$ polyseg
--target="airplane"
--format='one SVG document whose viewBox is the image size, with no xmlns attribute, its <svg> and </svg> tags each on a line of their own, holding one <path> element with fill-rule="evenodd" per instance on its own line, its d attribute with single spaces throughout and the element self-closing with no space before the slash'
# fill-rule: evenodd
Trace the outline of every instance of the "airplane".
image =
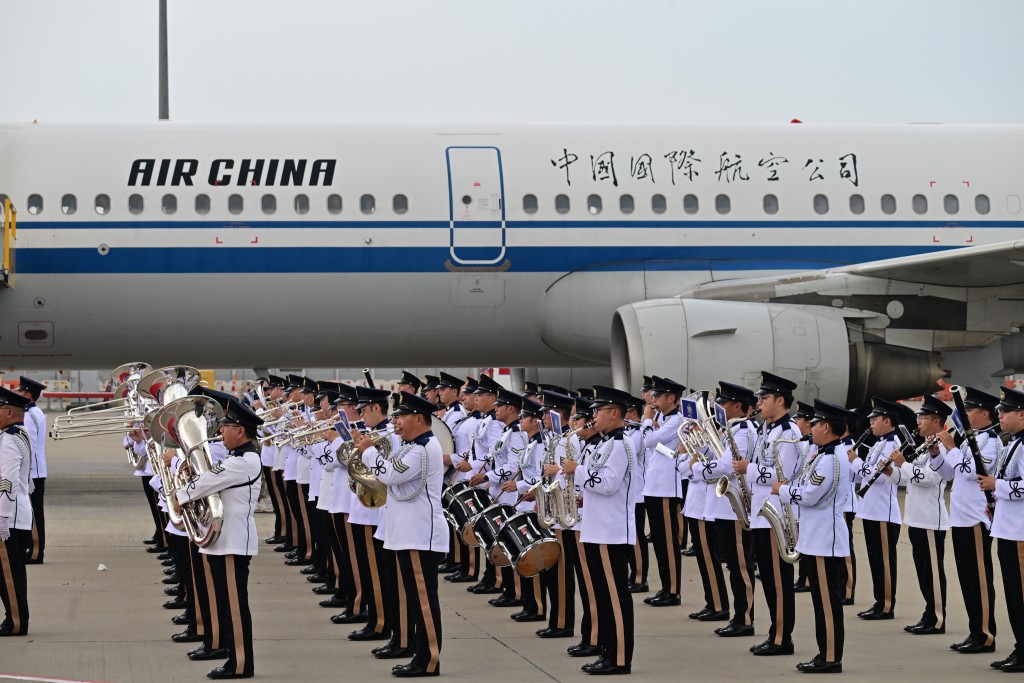
<svg viewBox="0 0 1024 683">
<path fill-rule="evenodd" d="M 873 394 L 902 398 L 933 390 L 942 376 L 990 390 L 1006 375 L 1024 370 L 1024 253 L 1021 176 L 1014 162 L 1024 157 L 1024 126 L 950 125 L 599 125 L 266 125 L 163 122 L 123 124 L 0 124 L 0 191 L 18 211 L 11 278 L 0 290 L 0 367 L 105 369 L 138 357 L 155 365 L 185 362 L 202 367 L 504 366 L 542 368 L 596 368 L 621 388 L 638 390 L 641 375 L 660 374 L 701 389 L 726 379 L 755 386 L 761 369 L 797 380 L 803 396 L 857 405 Z"/>
</svg>

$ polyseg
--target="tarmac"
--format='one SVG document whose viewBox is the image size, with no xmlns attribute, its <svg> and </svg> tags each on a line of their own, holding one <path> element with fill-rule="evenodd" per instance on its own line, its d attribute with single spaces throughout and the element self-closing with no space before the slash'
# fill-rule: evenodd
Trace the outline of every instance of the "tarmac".
<svg viewBox="0 0 1024 683">
<path fill-rule="evenodd" d="M 0 680 L 147 681 L 199 681 L 219 662 L 189 662 L 184 653 L 195 645 L 173 644 L 169 636 L 181 629 L 169 621 L 179 611 L 165 611 L 161 565 L 141 542 L 153 530 L 139 478 L 134 478 L 117 436 L 47 443 L 49 474 L 46 485 L 47 546 L 45 564 L 28 566 L 30 629 L 28 637 L 0 639 Z M 871 585 L 860 524 L 855 531 L 858 577 L 855 606 L 845 607 L 844 680 L 873 682 L 897 677 L 903 681 L 953 680 L 975 675 L 1002 676 L 987 664 L 1008 654 L 1013 645 L 996 561 L 996 609 L 999 633 L 996 654 L 965 655 L 952 652 L 947 646 L 966 637 L 967 622 L 949 541 L 945 561 L 949 585 L 946 635 L 916 636 L 904 633 L 903 626 L 917 621 L 923 606 L 905 531 L 899 542 L 896 620 L 867 623 L 854 615 L 871 605 Z M 355 643 L 344 638 L 355 627 L 330 623 L 328 617 L 339 610 L 321 608 L 305 577 L 282 563 L 282 556 L 264 545 L 251 564 L 250 587 L 256 678 L 268 681 L 392 680 L 390 668 L 399 661 L 375 660 L 368 650 L 379 643 Z M 695 559 L 683 558 L 682 607 L 653 608 L 642 603 L 643 594 L 635 595 L 635 649 L 632 677 L 646 681 L 775 679 L 802 676 L 793 667 L 816 654 L 811 596 L 798 593 L 794 656 L 753 657 L 747 648 L 763 640 L 769 624 L 761 587 L 755 593 L 755 638 L 719 638 L 712 631 L 719 623 L 706 624 L 686 618 L 704 605 Z M 513 610 L 490 607 L 484 597 L 466 593 L 464 584 L 452 585 L 439 581 L 443 624 L 442 676 L 448 679 L 490 683 L 494 681 L 581 681 L 588 676 L 579 670 L 588 659 L 569 658 L 564 650 L 579 639 L 540 640 L 533 632 L 545 624 L 521 624 L 508 619 Z M 259 514 L 256 521 L 262 538 L 272 535 L 273 514 Z M 650 568 L 651 591 L 660 588 L 655 567 Z"/>
</svg>

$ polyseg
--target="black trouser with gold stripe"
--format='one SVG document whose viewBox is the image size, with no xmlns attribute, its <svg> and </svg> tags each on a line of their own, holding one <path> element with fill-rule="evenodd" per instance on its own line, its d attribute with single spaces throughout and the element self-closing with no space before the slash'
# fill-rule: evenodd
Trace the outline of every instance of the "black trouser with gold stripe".
<svg viewBox="0 0 1024 683">
<path fill-rule="evenodd" d="M 360 561 L 358 555 L 360 546 L 356 543 L 353 525 L 349 523 L 348 513 L 343 513 L 343 528 L 339 528 L 339 533 L 344 533 L 347 562 L 352 578 L 351 588 L 349 592 L 350 598 L 348 602 L 348 608 L 351 613 L 356 614 L 361 612 L 366 604 L 366 597 L 372 589 L 372 585 L 368 587 L 369 578 L 363 576 Z"/>
<path fill-rule="evenodd" d="M 567 547 L 567 543 L 576 543 L 570 531 L 568 535 L 563 529 L 553 529 L 556 538 L 562 546 L 563 550 L 562 554 L 555 566 L 541 574 L 550 603 L 549 618 L 549 627 L 555 629 L 565 629 L 574 630 L 575 622 L 575 591 L 576 585 L 575 574 Z"/>
<path fill-rule="evenodd" d="M 637 541 L 633 546 L 633 552 L 629 557 L 629 582 L 639 584 L 648 582 L 649 561 L 649 545 L 646 535 L 646 505 L 642 501 L 635 504 L 635 524 Z"/>
<path fill-rule="evenodd" d="M 925 601 L 925 609 L 920 621 L 926 626 L 933 626 L 937 628 L 943 628 L 945 624 L 945 615 L 947 584 L 944 566 L 944 546 L 946 534 L 945 530 L 936 530 L 922 529 L 910 526 L 907 531 L 912 547 L 912 554 L 921 591 Z"/>
<path fill-rule="evenodd" d="M 740 625 L 752 625 L 754 613 L 753 595 L 754 591 L 753 557 L 751 533 L 743 530 L 742 525 L 736 520 L 716 519 L 714 524 L 719 548 L 728 570 L 734 610 L 731 622 Z"/>
<path fill-rule="evenodd" d="M 616 666 L 630 666 L 632 660 L 634 641 L 634 618 L 632 597 L 628 590 L 628 556 L 632 549 L 630 544 L 613 545 L 605 544 L 583 543 L 593 587 L 598 617 L 601 621 L 599 646 L 603 647 L 603 656 Z"/>
<path fill-rule="evenodd" d="M 684 518 L 690 529 L 690 536 L 696 551 L 696 557 L 704 591 L 705 607 L 717 612 L 729 609 L 728 597 L 725 580 L 718 551 L 714 525 L 706 523 L 703 519 Z"/>
<path fill-rule="evenodd" d="M 192 601 L 190 594 L 191 588 L 189 577 L 191 569 L 188 546 L 192 544 L 187 536 L 179 536 L 168 532 L 168 551 L 173 555 L 174 571 L 179 579 L 180 595 L 188 604 Z M 190 608 L 186 607 L 186 611 Z"/>
<path fill-rule="evenodd" d="M 896 565 L 896 551 L 901 528 L 899 524 L 862 519 L 863 527 L 873 585 L 874 608 L 885 613 L 891 613 L 894 607 L 897 583 Z"/>
<path fill-rule="evenodd" d="M 400 578 L 400 583 L 406 596 L 406 612 L 411 634 L 411 646 L 414 653 L 411 664 L 422 666 L 429 674 L 436 671 L 439 666 L 439 659 L 442 643 L 442 628 L 438 592 L 437 566 L 442 556 L 442 553 L 420 550 L 395 550 Z"/>
<path fill-rule="evenodd" d="M 547 572 L 543 572 L 533 577 L 523 577 L 516 575 L 520 589 L 524 612 L 529 615 L 537 615 L 546 616 L 546 597 L 543 576 L 541 576 Z"/>
<path fill-rule="evenodd" d="M 149 485 L 153 475 L 147 475 L 139 477 L 154 521 L 155 529 L 153 536 L 157 541 L 157 546 L 166 548 L 166 540 L 164 532 L 164 526 L 161 522 L 161 517 L 157 502 L 157 492 Z"/>
<path fill-rule="evenodd" d="M 279 501 L 281 516 L 281 536 L 285 538 L 287 544 L 294 546 L 297 536 L 297 527 L 288 498 L 287 493 L 286 483 L 283 477 L 283 470 L 274 470 L 272 480 L 275 484 L 275 489 L 279 497 Z"/>
<path fill-rule="evenodd" d="M 308 560 L 312 560 L 313 546 L 310 522 L 306 502 L 308 495 L 308 484 L 301 484 L 294 480 L 285 481 L 287 496 L 295 522 L 297 537 L 292 539 L 292 543 L 298 548 L 298 557 Z"/>
<path fill-rule="evenodd" d="M 46 478 L 33 478 L 34 489 L 30 496 L 31 505 L 33 512 L 33 524 L 31 532 L 30 545 L 28 552 L 28 559 L 35 563 L 40 563 L 44 560 L 45 541 L 45 530 L 44 495 Z"/>
<path fill-rule="evenodd" d="M 981 522 L 971 527 L 951 527 L 951 536 L 955 562 L 968 619 L 970 639 L 976 643 L 987 645 L 993 644 L 996 634 L 996 623 L 994 615 L 995 599 L 991 550 L 992 541 L 989 530 Z"/>
<path fill-rule="evenodd" d="M 842 661 L 845 637 L 844 618 L 842 607 L 842 587 L 840 583 L 840 574 L 845 564 L 845 557 L 828 557 L 812 556 L 814 562 L 809 575 L 813 607 L 815 615 L 815 630 L 820 659 L 827 663 L 833 663 Z"/>
<path fill-rule="evenodd" d="M 783 561 L 779 554 L 779 547 L 772 529 L 756 528 L 751 530 L 754 555 L 757 564 L 771 622 L 768 634 L 768 642 L 779 645 L 790 642 L 795 620 L 794 566 Z"/>
<path fill-rule="evenodd" d="M 853 601 L 855 596 L 856 576 L 856 560 L 853 537 L 853 524 L 856 517 L 855 512 L 844 512 L 844 516 L 848 532 L 848 538 L 850 553 L 844 560 L 844 570 L 841 576 L 841 585 L 844 600 Z"/>
<path fill-rule="evenodd" d="M 241 675 L 252 675 L 254 670 L 253 657 L 252 623 L 248 600 L 248 583 L 250 556 L 240 555 L 207 555 L 210 573 L 212 577 L 219 620 L 219 626 L 221 641 L 220 645 L 228 650 L 228 661 L 223 665 L 226 671 Z"/>
<path fill-rule="evenodd" d="M 283 515 L 281 509 L 281 501 L 280 492 L 277 488 L 277 483 L 272 466 L 263 466 L 263 478 L 266 484 L 271 501 L 275 520 L 273 537 L 282 537 L 283 525 Z"/>
<path fill-rule="evenodd" d="M 209 555 L 201 553 L 196 545 L 188 542 L 193 585 L 196 633 L 203 636 L 206 647 L 211 650 L 220 648 L 220 625 L 212 576 L 209 570 Z"/>
<path fill-rule="evenodd" d="M 380 564 L 380 575 L 383 581 L 383 597 L 386 628 L 390 630 L 390 643 L 401 648 L 410 647 L 412 634 L 409 601 L 415 598 L 415 594 L 410 593 L 401 576 L 397 551 L 385 549 L 380 541 L 378 560 Z M 433 577 L 436 593 L 437 559 L 440 554 L 436 553 L 434 565 L 429 568 Z"/>
<path fill-rule="evenodd" d="M 1007 612 L 1015 640 L 1014 652 L 1024 649 L 1024 590 L 1022 590 L 1022 573 L 1024 562 L 1024 541 L 1014 541 L 998 538 L 997 551 L 1002 574 L 1004 592 L 1007 608 Z"/>
<path fill-rule="evenodd" d="M 352 604 L 353 588 L 352 570 L 346 552 L 347 543 L 344 517 L 343 513 L 327 513 L 326 523 L 328 527 L 328 534 L 335 573 L 334 580 L 335 596 L 339 599 L 344 600 L 349 608 Z"/>
<path fill-rule="evenodd" d="M 563 558 L 571 566 L 576 578 L 576 583 L 579 589 L 582 607 L 582 613 L 580 630 L 581 634 L 581 642 L 586 645 L 597 646 L 600 641 L 600 625 L 597 615 L 597 606 L 589 564 L 582 544 L 579 540 L 580 532 L 566 529 L 562 531 L 563 547 Z"/>
<path fill-rule="evenodd" d="M 460 566 L 462 572 L 474 579 L 479 580 L 480 548 L 468 546 L 462 539 L 460 533 L 455 536 L 462 545 Z"/>
<path fill-rule="evenodd" d="M 31 540 L 31 531 L 11 528 L 9 540 L 0 543 L 0 595 L 5 611 L 4 630 L 9 629 L 12 635 L 24 635 L 28 633 L 29 613 L 27 594 L 26 550 Z"/>
<path fill-rule="evenodd" d="M 351 524 L 354 546 L 354 552 L 358 565 L 358 573 L 361 586 L 362 600 L 366 608 L 368 616 L 367 626 L 378 633 L 384 633 L 387 626 L 386 579 L 393 561 L 389 563 L 385 558 L 382 542 L 372 537 L 377 527 L 371 525 Z M 357 604 L 354 609 L 362 610 Z"/>
<path fill-rule="evenodd" d="M 657 561 L 663 595 L 679 596 L 681 575 L 680 550 L 680 511 L 683 499 L 663 497 L 645 497 L 645 505 L 651 530 L 651 540 Z"/>
</svg>

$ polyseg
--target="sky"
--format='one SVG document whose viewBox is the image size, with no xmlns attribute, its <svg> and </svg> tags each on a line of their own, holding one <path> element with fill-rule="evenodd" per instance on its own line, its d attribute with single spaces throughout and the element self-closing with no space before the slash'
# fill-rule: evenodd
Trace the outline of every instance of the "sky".
<svg viewBox="0 0 1024 683">
<path fill-rule="evenodd" d="M 1024 123 L 1024 3 L 1020 0 L 704 0 L 438 0 L 350 1 L 334 0 L 169 0 L 170 107 L 172 121 L 358 122 L 763 122 L 900 123 L 909 122 Z M 157 0 L 0 0 L 0 121 L 149 121 L 157 118 Z"/>
</svg>

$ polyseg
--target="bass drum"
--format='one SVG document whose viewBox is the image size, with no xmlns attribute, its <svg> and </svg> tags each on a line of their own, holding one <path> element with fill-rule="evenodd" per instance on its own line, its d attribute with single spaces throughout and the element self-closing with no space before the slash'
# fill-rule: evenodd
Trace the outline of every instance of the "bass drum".
<svg viewBox="0 0 1024 683">
<path fill-rule="evenodd" d="M 509 559 L 512 566 L 519 575 L 525 577 L 533 577 L 554 566 L 562 555 L 562 546 L 550 531 L 540 526 L 535 512 L 519 512 L 504 522 L 498 531 L 496 544 Z"/>
<path fill-rule="evenodd" d="M 450 429 L 443 419 L 433 415 L 431 418 L 431 431 L 438 440 L 441 447 L 442 455 L 450 455 L 455 453 L 455 444 L 453 435 Z M 457 471 L 454 466 L 448 466 L 445 470 L 443 481 L 445 486 L 451 485 L 454 481 Z"/>
<path fill-rule="evenodd" d="M 508 519 L 516 515 L 516 511 L 513 506 L 506 504 L 494 504 L 482 511 L 473 522 L 473 530 L 479 544 L 487 552 L 489 561 L 496 567 L 510 566 L 511 562 L 508 556 L 504 554 L 497 541 L 499 531 Z"/>
<path fill-rule="evenodd" d="M 463 541 L 470 547 L 477 547 L 479 542 L 474 534 L 473 524 L 476 519 L 484 510 L 493 505 L 493 499 L 486 490 L 477 488 L 469 488 L 459 492 L 446 513 L 452 525 L 460 535 Z"/>
<path fill-rule="evenodd" d="M 470 488 L 468 481 L 461 481 L 445 488 L 442 492 L 441 500 L 442 502 L 442 511 L 446 519 L 454 528 L 459 529 L 450 513 L 450 508 L 458 494 L 464 490 Z"/>
</svg>

